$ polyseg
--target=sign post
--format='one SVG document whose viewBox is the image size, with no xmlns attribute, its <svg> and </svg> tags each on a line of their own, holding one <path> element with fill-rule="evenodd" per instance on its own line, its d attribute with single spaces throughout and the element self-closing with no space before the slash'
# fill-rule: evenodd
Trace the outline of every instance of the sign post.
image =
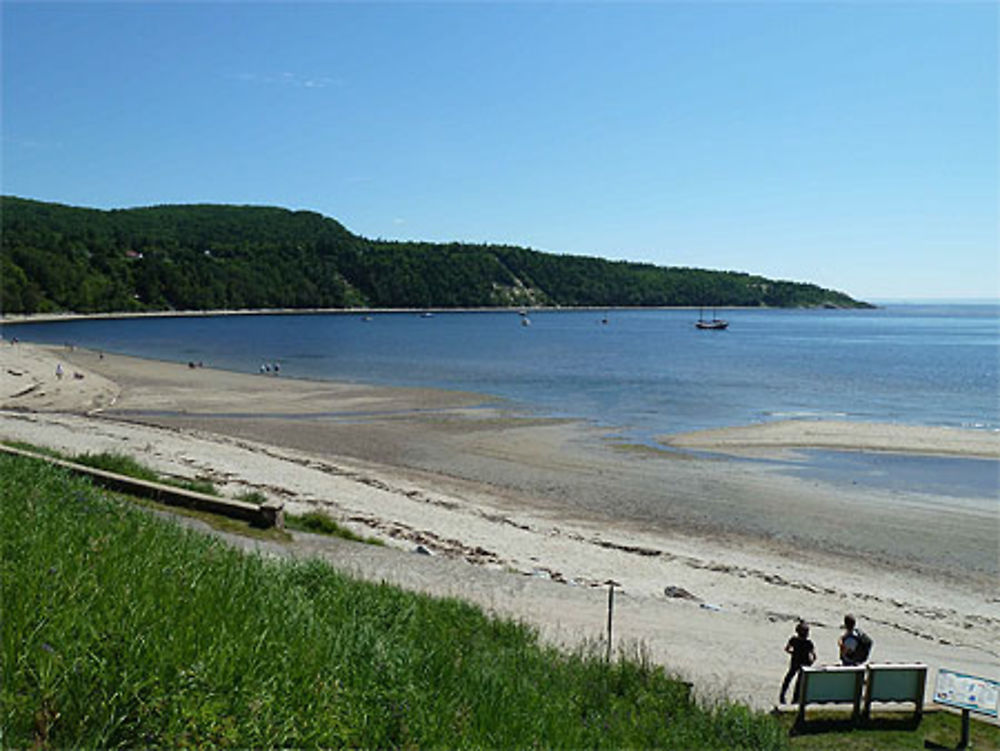
<svg viewBox="0 0 1000 751">
<path fill-rule="evenodd" d="M 612 636 L 613 620 L 614 598 L 614 589 L 616 582 L 613 580 L 608 580 L 609 589 L 608 598 L 607 638 L 607 648 L 606 661 L 610 662 L 612 654 L 613 634 Z"/>
<path fill-rule="evenodd" d="M 956 749 L 966 749 L 970 747 L 970 713 L 975 712 L 997 718 L 1000 711 L 1000 682 L 991 679 L 974 676 L 946 669 L 939 669 L 933 699 L 937 703 L 962 709 L 962 720 L 960 741 Z M 929 741 L 925 741 L 925 748 L 934 748 L 939 749 L 943 747 Z"/>
</svg>

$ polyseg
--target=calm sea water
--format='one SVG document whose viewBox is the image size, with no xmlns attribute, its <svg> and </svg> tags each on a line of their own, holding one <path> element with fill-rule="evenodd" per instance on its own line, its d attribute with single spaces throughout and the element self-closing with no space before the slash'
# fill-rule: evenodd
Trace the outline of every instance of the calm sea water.
<svg viewBox="0 0 1000 751">
<path fill-rule="evenodd" d="M 787 418 L 831 418 L 1000 430 L 1000 306 L 909 306 L 901 305 L 868 311 L 735 310 L 722 313 L 731 323 L 727 331 L 699 331 L 692 326 L 697 314 L 678 310 L 532 312 L 527 327 L 514 312 L 438 313 L 426 318 L 410 313 L 374 313 L 369 321 L 356 314 L 276 315 L 104 320 L 23 324 L 6 328 L 3 336 L 44 343 L 71 343 L 83 347 L 184 363 L 192 361 L 235 371 L 258 372 L 262 363 L 280 362 L 282 376 L 471 390 L 502 397 L 518 407 L 545 415 L 581 417 L 642 440 L 661 434 Z"/>
</svg>

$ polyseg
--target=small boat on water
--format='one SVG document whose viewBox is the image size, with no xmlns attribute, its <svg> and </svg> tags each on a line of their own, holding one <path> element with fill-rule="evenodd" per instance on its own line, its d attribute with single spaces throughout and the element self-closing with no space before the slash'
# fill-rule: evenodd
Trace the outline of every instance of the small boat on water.
<svg viewBox="0 0 1000 751">
<path fill-rule="evenodd" d="M 705 319 L 703 313 L 703 308 L 700 313 L 698 321 L 695 324 L 696 328 L 707 330 L 725 330 L 729 325 L 727 320 L 717 318 L 713 309 L 713 317 L 710 319 Z"/>
</svg>

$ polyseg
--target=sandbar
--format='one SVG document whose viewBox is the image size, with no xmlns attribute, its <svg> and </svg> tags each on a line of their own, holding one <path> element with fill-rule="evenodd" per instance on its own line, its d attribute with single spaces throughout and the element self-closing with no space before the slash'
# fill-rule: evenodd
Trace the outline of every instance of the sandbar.
<svg viewBox="0 0 1000 751">
<path fill-rule="evenodd" d="M 729 427 L 661 437 L 663 444 L 676 447 L 741 455 L 774 455 L 783 451 L 799 449 L 822 449 L 883 452 L 999 459 L 1000 455 L 1000 432 L 975 429 L 960 429 L 944 427 L 828 420 L 785 420 L 754 425 Z"/>
</svg>

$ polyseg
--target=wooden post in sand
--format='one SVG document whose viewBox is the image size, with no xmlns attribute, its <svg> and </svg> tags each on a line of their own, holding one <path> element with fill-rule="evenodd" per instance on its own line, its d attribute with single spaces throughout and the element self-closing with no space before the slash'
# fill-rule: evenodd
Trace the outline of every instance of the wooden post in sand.
<svg viewBox="0 0 1000 751">
<path fill-rule="evenodd" d="M 610 662 L 611 658 L 613 638 L 613 620 L 614 592 L 615 582 L 612 580 L 608 580 L 609 587 L 608 604 L 607 637 L 607 644 L 606 661 Z"/>
</svg>

